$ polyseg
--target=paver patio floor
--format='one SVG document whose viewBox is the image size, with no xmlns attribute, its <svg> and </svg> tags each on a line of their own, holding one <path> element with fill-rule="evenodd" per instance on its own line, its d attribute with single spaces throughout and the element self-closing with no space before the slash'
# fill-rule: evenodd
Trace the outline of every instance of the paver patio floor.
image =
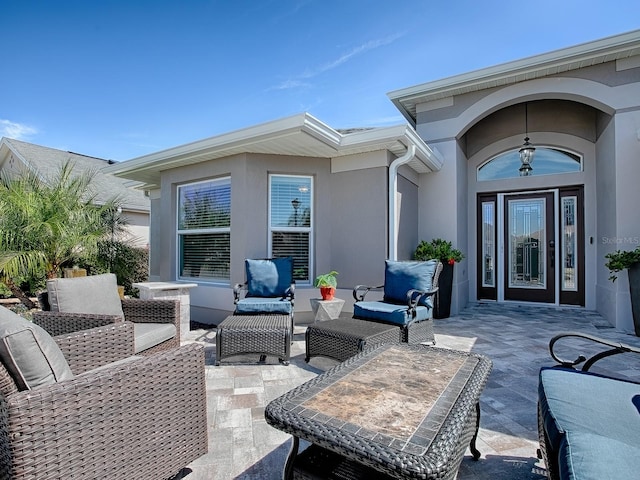
<svg viewBox="0 0 640 480">
<path fill-rule="evenodd" d="M 537 480 L 546 478 L 544 464 L 535 456 L 538 447 L 536 409 L 538 371 L 541 366 L 554 365 L 548 353 L 548 340 L 560 331 L 577 331 L 596 335 L 640 347 L 640 338 L 614 330 L 598 313 L 580 309 L 479 303 L 471 305 L 455 317 L 435 321 L 436 344 L 440 346 L 485 354 L 492 359 L 494 367 L 481 399 L 481 422 L 478 443 L 482 456 L 476 463 L 467 451 L 457 478 L 463 480 Z M 315 357 L 308 365 L 304 361 L 304 333 L 306 325 L 296 325 L 290 366 L 279 365 L 275 359 L 267 359 L 267 365 L 257 363 L 258 358 L 246 357 L 215 367 L 215 330 L 191 330 L 189 340 L 206 344 L 207 365 L 206 369 L 209 434 L 209 452 L 189 466 L 184 478 L 188 480 L 280 479 L 291 442 L 290 436 L 269 426 L 264 419 L 264 408 L 269 401 L 333 366 L 335 361 Z M 640 363 L 629 362 L 629 356 L 622 355 L 597 363 L 612 371 L 621 372 L 628 378 L 640 381 Z"/>
</svg>

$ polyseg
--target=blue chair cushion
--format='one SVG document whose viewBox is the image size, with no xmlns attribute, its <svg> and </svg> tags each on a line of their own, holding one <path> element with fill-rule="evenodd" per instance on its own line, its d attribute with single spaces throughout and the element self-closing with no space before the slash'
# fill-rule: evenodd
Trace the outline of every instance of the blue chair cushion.
<svg viewBox="0 0 640 480">
<path fill-rule="evenodd" d="M 293 259 L 289 257 L 269 259 L 248 259 L 245 261 L 247 285 L 247 296 L 252 297 L 272 297 L 285 296 L 287 289 L 291 286 L 293 279 Z"/>
<path fill-rule="evenodd" d="M 602 462 L 611 466 L 611 457 L 603 454 L 599 443 L 589 446 L 589 442 L 602 436 L 602 448 L 609 449 L 615 448 L 618 443 L 631 447 L 640 446 L 640 385 L 638 384 L 591 373 L 559 368 L 543 368 L 540 372 L 538 393 L 544 427 L 547 433 L 552 453 L 558 455 L 560 471 L 573 472 L 601 471 Z M 633 475 L 629 476 L 617 471 L 617 464 L 614 478 L 632 478 L 639 470 L 636 461 Z M 609 476 L 594 476 L 570 475 L 565 478 L 612 478 L 610 469 Z M 621 455 L 615 454 L 616 462 Z"/>
<path fill-rule="evenodd" d="M 293 311 L 293 307 L 291 302 L 281 297 L 270 298 L 266 297 L 247 297 L 237 302 L 236 306 L 235 313 L 240 314 L 262 314 L 266 313 L 283 314 L 291 315 Z"/>
<path fill-rule="evenodd" d="M 377 301 L 364 301 L 354 303 L 354 318 L 370 319 L 401 326 L 406 325 L 414 321 L 421 321 L 430 318 L 430 308 L 423 306 L 416 307 L 416 316 L 415 318 L 409 313 L 407 305 L 396 304 Z"/>
<path fill-rule="evenodd" d="M 439 260 L 419 261 L 393 261 L 387 260 L 385 263 L 385 272 L 384 301 L 394 303 L 406 303 L 406 296 L 408 291 L 412 289 L 423 291 L 429 291 L 432 287 L 432 279 Z M 433 305 L 431 296 L 421 300 L 421 305 L 428 307 L 432 307 Z"/>
<path fill-rule="evenodd" d="M 640 468 L 640 448 L 609 438 L 599 435 L 587 433 L 577 433 L 567 432 L 561 445 L 558 457 L 559 461 L 560 475 L 562 479 L 579 480 L 628 479 L 637 478 Z"/>
</svg>

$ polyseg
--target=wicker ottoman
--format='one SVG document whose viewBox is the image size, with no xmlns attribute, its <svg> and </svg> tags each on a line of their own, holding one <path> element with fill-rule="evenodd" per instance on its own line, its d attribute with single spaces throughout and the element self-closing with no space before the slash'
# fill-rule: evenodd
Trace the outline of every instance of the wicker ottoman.
<svg viewBox="0 0 640 480">
<path fill-rule="evenodd" d="M 259 354 L 261 362 L 269 355 L 278 357 L 279 361 L 285 365 L 289 365 L 292 325 L 292 318 L 288 315 L 231 315 L 218 325 L 216 333 L 216 366 L 224 358 L 238 355 L 253 354 Z"/>
<path fill-rule="evenodd" d="M 398 326 L 356 319 L 336 319 L 321 322 L 308 327 L 305 334 L 306 352 L 305 362 L 309 362 L 310 358 L 316 356 L 324 356 L 341 362 L 362 351 L 365 346 L 400 341 L 400 332 Z"/>
</svg>

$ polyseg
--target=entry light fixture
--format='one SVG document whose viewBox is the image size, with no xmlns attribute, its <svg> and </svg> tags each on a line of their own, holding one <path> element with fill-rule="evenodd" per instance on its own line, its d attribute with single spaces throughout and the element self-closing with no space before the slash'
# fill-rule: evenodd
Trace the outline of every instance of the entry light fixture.
<svg viewBox="0 0 640 480">
<path fill-rule="evenodd" d="M 520 176 L 530 176 L 533 169 L 531 163 L 532 165 L 535 149 L 529 141 L 528 132 L 528 103 L 525 103 L 525 134 L 524 143 L 522 147 L 520 148 L 519 153 L 521 164 L 519 170 Z"/>
</svg>

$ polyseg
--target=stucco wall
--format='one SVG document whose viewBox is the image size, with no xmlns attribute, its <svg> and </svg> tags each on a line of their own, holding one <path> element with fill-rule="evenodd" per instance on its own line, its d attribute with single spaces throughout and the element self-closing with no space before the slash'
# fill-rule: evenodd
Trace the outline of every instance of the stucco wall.
<svg viewBox="0 0 640 480">
<path fill-rule="evenodd" d="M 637 212 L 639 189 L 633 186 L 640 177 L 640 132 L 639 106 L 640 96 L 640 68 L 620 68 L 616 61 L 607 64 L 462 95 L 417 106 L 417 132 L 431 146 L 443 154 L 445 163 L 441 171 L 422 176 L 420 183 L 419 234 L 421 238 L 439 236 L 458 240 L 465 235 L 461 219 L 466 222 L 466 238 L 458 243 L 468 256 L 469 280 L 468 292 L 471 300 L 476 299 L 476 195 L 478 191 L 507 191 L 543 189 L 565 185 L 584 185 L 585 217 L 585 286 L 586 308 L 599 310 L 619 327 L 629 321 L 620 317 L 630 317 L 626 280 L 613 287 L 607 279 L 609 273 L 604 267 L 604 254 L 613 248 L 603 244 L 603 236 L 632 239 L 640 237 L 640 217 Z M 570 149 L 584 156 L 584 172 L 545 177 L 512 178 L 507 181 L 477 183 L 474 175 L 478 165 L 501 152 L 519 148 L 524 138 L 524 102 L 529 102 L 528 132 L 533 144 Z M 428 208 L 438 200 L 447 198 L 435 213 Z M 464 279 L 455 279 L 461 289 Z M 469 183 L 460 182 L 460 176 Z"/>
<path fill-rule="evenodd" d="M 398 175 L 398 182 L 397 209 L 399 213 L 398 220 L 397 260 L 410 260 L 419 242 L 418 235 L 418 186 L 414 183 L 402 175 Z"/>
<path fill-rule="evenodd" d="M 205 323 L 217 323 L 233 310 L 232 284 L 245 281 L 244 258 L 263 258 L 268 256 L 268 200 L 269 174 L 302 175 L 313 175 L 314 226 L 312 243 L 311 282 L 317 274 L 334 269 L 339 272 L 339 297 L 346 300 L 345 311 L 351 311 L 351 289 L 357 284 L 379 284 L 383 278 L 387 244 L 387 178 L 386 155 L 372 162 L 386 166 L 371 166 L 371 160 L 364 169 L 354 165 L 351 169 L 331 173 L 331 160 L 322 158 L 296 157 L 269 155 L 244 154 L 162 172 L 162 195 L 152 194 L 152 273 L 155 280 L 177 280 L 176 225 L 177 185 L 224 176 L 231 176 L 231 279 L 229 283 L 198 282 L 198 287 L 191 290 L 191 312 L 193 320 Z M 296 315 L 310 311 L 309 299 L 319 297 L 317 289 L 311 285 L 298 282 L 296 289 Z M 403 191 L 415 196 L 415 186 L 411 187 L 403 183 Z M 415 219 L 415 199 L 411 199 L 406 211 L 412 210 Z"/>
</svg>

